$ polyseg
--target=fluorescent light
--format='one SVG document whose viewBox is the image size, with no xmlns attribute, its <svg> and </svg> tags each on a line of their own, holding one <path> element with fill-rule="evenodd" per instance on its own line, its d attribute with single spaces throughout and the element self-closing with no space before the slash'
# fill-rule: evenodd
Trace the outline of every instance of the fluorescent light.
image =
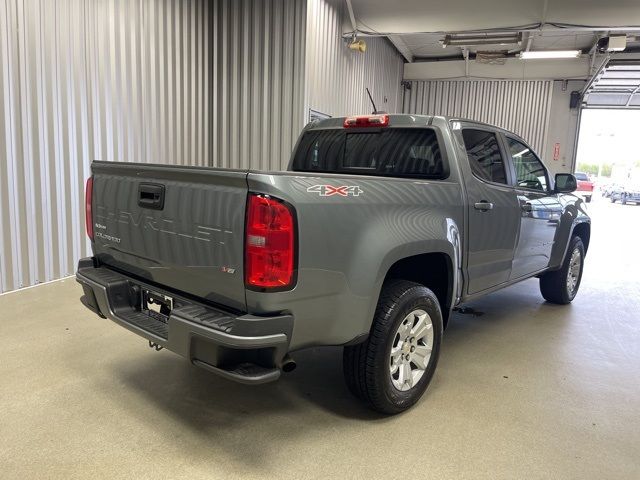
<svg viewBox="0 0 640 480">
<path fill-rule="evenodd" d="M 520 53 L 520 59 L 544 59 L 567 58 L 576 58 L 580 56 L 581 52 L 580 50 L 554 50 L 556 51 L 551 50 L 549 51 L 524 51 Z"/>
<path fill-rule="evenodd" d="M 490 35 L 470 34 L 449 34 L 445 35 L 444 39 L 439 41 L 444 49 L 448 46 L 471 46 L 494 45 L 505 45 L 520 44 L 522 40 L 522 34 L 520 33 L 515 34 L 510 33 L 508 34 L 494 34 Z"/>
</svg>

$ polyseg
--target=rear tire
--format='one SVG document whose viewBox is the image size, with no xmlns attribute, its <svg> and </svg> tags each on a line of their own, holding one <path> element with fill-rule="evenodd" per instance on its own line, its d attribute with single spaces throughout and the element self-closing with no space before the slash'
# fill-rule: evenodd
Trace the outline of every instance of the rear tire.
<svg viewBox="0 0 640 480">
<path fill-rule="evenodd" d="M 586 196 L 585 199 L 586 203 L 590 203 L 592 198 L 592 196 Z"/>
<path fill-rule="evenodd" d="M 611 195 L 610 198 L 611 203 L 615 203 L 615 197 L 614 199 L 613 195 Z"/>
<path fill-rule="evenodd" d="M 443 325 L 441 309 L 437 298 L 433 292 L 422 285 L 402 280 L 391 280 L 384 284 L 377 306 L 369 336 L 365 342 L 344 348 L 343 367 L 346 382 L 349 389 L 354 395 L 368 404 L 372 409 L 385 414 L 396 414 L 407 410 L 419 400 L 427 388 L 434 374 L 439 356 Z"/>
<path fill-rule="evenodd" d="M 575 297 L 579 288 L 583 271 L 585 254 L 584 245 L 580 237 L 574 236 L 571 240 L 564 260 L 560 269 L 555 271 L 547 272 L 540 277 L 540 290 L 543 297 L 549 302 L 562 305 L 570 303 Z"/>
</svg>

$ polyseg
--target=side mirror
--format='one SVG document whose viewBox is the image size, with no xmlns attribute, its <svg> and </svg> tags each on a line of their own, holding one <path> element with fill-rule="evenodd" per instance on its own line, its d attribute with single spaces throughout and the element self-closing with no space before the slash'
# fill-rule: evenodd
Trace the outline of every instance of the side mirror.
<svg viewBox="0 0 640 480">
<path fill-rule="evenodd" d="M 560 173 L 555 175 L 555 193 L 569 193 L 574 192 L 577 188 L 577 181 L 574 175 L 565 173 Z"/>
</svg>

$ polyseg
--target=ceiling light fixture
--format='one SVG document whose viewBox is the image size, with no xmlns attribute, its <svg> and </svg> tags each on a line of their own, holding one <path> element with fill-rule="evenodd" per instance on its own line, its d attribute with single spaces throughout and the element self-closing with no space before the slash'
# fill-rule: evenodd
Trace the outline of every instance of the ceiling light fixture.
<svg viewBox="0 0 640 480">
<path fill-rule="evenodd" d="M 548 51 L 524 51 L 519 54 L 521 59 L 550 59 L 573 58 L 578 58 L 581 54 L 581 50 L 550 50 Z"/>
<path fill-rule="evenodd" d="M 480 34 L 476 34 L 472 35 L 468 34 L 445 35 L 444 39 L 439 41 L 444 49 L 449 46 L 469 46 L 492 45 L 508 45 L 521 44 L 522 40 L 522 34 L 520 33 L 508 34 L 488 34 L 484 35 Z"/>
</svg>

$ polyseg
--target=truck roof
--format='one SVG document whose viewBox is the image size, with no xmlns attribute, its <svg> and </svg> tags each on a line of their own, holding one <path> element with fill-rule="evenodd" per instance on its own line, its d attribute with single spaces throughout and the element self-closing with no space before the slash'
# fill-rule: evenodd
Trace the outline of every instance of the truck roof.
<svg viewBox="0 0 640 480">
<path fill-rule="evenodd" d="M 413 127 L 438 125 L 443 126 L 451 121 L 457 121 L 490 127 L 511 135 L 521 139 L 521 137 L 513 132 L 492 124 L 487 123 L 461 117 L 451 116 L 411 114 L 389 114 L 389 119 L 390 127 Z M 348 116 L 339 116 L 317 121 L 315 123 L 307 125 L 306 130 L 322 129 L 343 128 L 344 120 Z"/>
</svg>

